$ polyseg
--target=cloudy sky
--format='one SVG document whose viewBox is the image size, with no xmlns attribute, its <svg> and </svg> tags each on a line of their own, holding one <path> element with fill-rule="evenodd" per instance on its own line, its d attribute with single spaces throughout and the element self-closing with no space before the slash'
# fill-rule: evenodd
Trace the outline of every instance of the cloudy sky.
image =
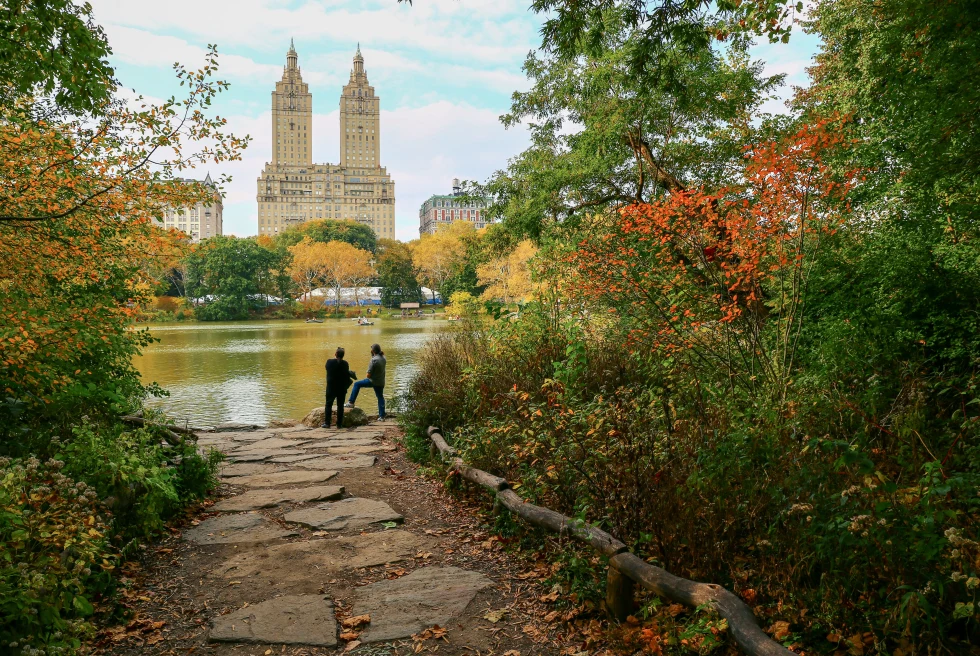
<svg viewBox="0 0 980 656">
<path fill-rule="evenodd" d="M 174 0 L 164 4 L 142 0 L 92 0 L 97 21 L 105 28 L 113 52 L 112 61 L 123 84 L 148 97 L 162 98 L 181 93 L 171 72 L 174 61 L 198 69 L 208 44 L 218 44 L 220 78 L 231 82 L 231 89 L 220 97 L 214 111 L 227 118 L 232 132 L 253 137 L 242 160 L 209 171 L 234 176 L 225 189 L 224 232 L 244 236 L 256 234 L 255 181 L 264 163 L 270 159 L 270 94 L 281 75 L 290 38 L 294 38 L 304 79 L 310 84 L 314 105 L 314 162 L 336 162 L 339 156 L 337 103 L 359 41 L 369 79 L 381 99 L 382 162 L 397 183 L 396 230 L 400 240 L 418 237 L 418 207 L 431 194 L 448 192 L 453 177 L 482 181 L 524 148 L 528 137 L 523 129 L 504 130 L 497 118 L 509 108 L 511 92 L 528 88 L 521 67 L 528 52 L 539 46 L 541 17 L 528 11 L 529 0 L 416 0 L 414 6 L 390 0 Z M 759 46 L 757 56 L 767 62 L 770 72 L 788 74 L 787 84 L 802 84 L 816 41 L 798 33 L 789 45 Z M 203 179 L 204 170 L 190 174 Z"/>
</svg>

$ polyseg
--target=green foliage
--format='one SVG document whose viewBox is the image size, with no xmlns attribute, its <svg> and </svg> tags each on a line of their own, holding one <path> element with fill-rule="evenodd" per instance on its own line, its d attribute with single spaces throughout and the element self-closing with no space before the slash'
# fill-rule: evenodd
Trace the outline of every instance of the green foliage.
<svg viewBox="0 0 980 656">
<path fill-rule="evenodd" d="M 646 202 L 672 191 L 710 182 L 728 181 L 735 175 L 747 138 L 751 138 L 750 117 L 782 78 L 762 76 L 762 63 L 748 60 L 746 38 L 733 39 L 719 49 L 670 47 L 655 64 L 670 69 L 670 76 L 652 79 L 646 75 L 637 76 L 630 64 L 646 35 L 616 13 L 603 14 L 604 37 L 585 56 L 567 59 L 551 50 L 531 54 L 523 67 L 535 86 L 529 91 L 515 94 L 512 109 L 502 120 L 506 126 L 531 123 L 532 145 L 489 181 L 483 193 L 495 199 L 490 214 L 503 217 L 505 225 L 514 234 L 539 239 L 550 226 L 576 224 L 583 216 L 633 202 Z M 580 128 L 570 132 L 566 127 L 573 124 Z"/>
<path fill-rule="evenodd" d="M 59 107 L 77 113 L 98 111 L 116 89 L 114 72 L 107 60 L 111 51 L 102 28 L 93 22 L 91 4 L 76 4 L 71 0 L 12 0 L 0 6 L 0 95 L 5 105 L 11 106 L 13 99 L 28 96 L 51 96 Z"/>
<path fill-rule="evenodd" d="M 21 461 L 4 458 L 0 460 L 0 640 L 6 654 L 26 653 L 53 654 L 73 653 L 94 630 L 87 618 L 92 615 L 94 605 L 111 586 L 110 574 L 117 560 L 107 536 L 111 530 L 96 491 L 82 482 L 76 483 L 61 472 L 64 462 L 51 460 L 43 464 L 34 457 Z"/>
<path fill-rule="evenodd" d="M 94 487 L 105 504 L 113 513 L 115 526 L 124 536 L 145 537 L 161 529 L 164 522 L 190 501 L 201 499 L 216 483 L 215 475 L 216 463 L 214 456 L 201 457 L 193 443 L 175 447 L 161 447 L 159 435 L 152 429 L 127 430 L 121 425 L 96 426 L 83 419 L 82 424 L 74 428 L 72 438 L 64 443 L 56 456 L 66 463 L 65 473 Z"/>
<path fill-rule="evenodd" d="M 295 245 L 302 241 L 307 235 L 314 242 L 328 243 L 332 241 L 340 241 L 348 243 L 358 248 L 374 253 L 378 246 L 378 241 L 374 232 L 369 226 L 353 221 L 345 221 L 324 219 L 320 220 L 307 221 L 301 224 L 287 229 L 275 236 L 274 240 L 277 245 L 287 247 Z"/>
<path fill-rule="evenodd" d="M 132 430 L 111 422 L 92 423 L 84 416 L 65 441 L 38 434 L 28 441 L 32 449 L 54 455 L 43 465 L 33 455 L 21 460 L 0 459 L 0 639 L 5 646 L 17 643 L 19 650 L 11 653 L 72 653 L 93 630 L 87 619 L 114 586 L 113 572 L 120 549 L 133 540 L 151 537 L 190 503 L 204 498 L 217 484 L 217 465 L 221 457 L 215 450 L 203 457 L 192 442 L 176 446 L 162 445 L 158 428 Z"/>
<path fill-rule="evenodd" d="M 201 320 L 230 320 L 247 318 L 256 303 L 253 299 L 260 293 L 272 267 L 277 264 L 277 254 L 260 246 L 255 239 L 241 239 L 229 236 L 217 236 L 205 241 L 189 258 L 188 265 L 187 294 L 192 297 L 214 296 L 214 299 L 198 307 L 196 313 Z"/>
<path fill-rule="evenodd" d="M 407 245 L 393 240 L 382 239 L 378 245 L 378 259 L 377 263 L 378 283 L 381 288 L 381 302 L 384 307 L 397 308 L 404 302 L 422 302 L 421 289 L 412 260 L 411 251 Z"/>
</svg>

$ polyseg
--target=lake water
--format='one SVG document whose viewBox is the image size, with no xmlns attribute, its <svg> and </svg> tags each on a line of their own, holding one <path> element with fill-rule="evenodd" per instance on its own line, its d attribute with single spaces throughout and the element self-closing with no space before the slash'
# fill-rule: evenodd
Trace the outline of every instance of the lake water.
<svg viewBox="0 0 980 656">
<path fill-rule="evenodd" d="M 327 319 L 321 324 L 308 324 L 302 321 L 282 321 L 148 324 L 152 335 L 160 340 L 147 348 L 135 362 L 146 383 L 155 382 L 170 392 L 170 397 L 149 400 L 150 405 L 163 408 L 178 421 L 205 426 L 227 421 L 240 421 L 264 424 L 274 419 L 298 419 L 324 403 L 325 374 L 324 363 L 342 345 L 352 370 L 362 379 L 365 375 L 372 343 L 380 343 L 388 361 L 385 394 L 390 409 L 396 395 L 407 387 L 408 382 L 417 369 L 414 359 L 425 342 L 446 324 L 441 320 L 429 319 L 375 319 L 374 326 L 360 326 L 348 319 Z M 356 404 L 371 415 L 377 412 L 377 402 L 371 390 L 363 390 Z"/>
</svg>

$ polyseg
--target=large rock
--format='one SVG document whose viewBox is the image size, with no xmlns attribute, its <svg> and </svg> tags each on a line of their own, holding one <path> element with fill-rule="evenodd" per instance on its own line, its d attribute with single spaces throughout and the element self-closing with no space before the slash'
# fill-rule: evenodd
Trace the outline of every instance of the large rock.
<svg viewBox="0 0 980 656">
<path fill-rule="evenodd" d="M 337 475 L 339 471 L 310 471 L 289 470 L 270 474 L 262 474 L 237 477 L 232 483 L 252 487 L 273 487 L 283 485 L 293 485 L 317 483 L 324 482 Z"/>
<path fill-rule="evenodd" d="M 363 527 L 374 523 L 402 521 L 403 517 L 387 504 L 378 500 L 362 498 L 350 498 L 344 500 L 320 505 L 314 508 L 305 508 L 288 513 L 282 518 L 289 523 L 294 523 L 320 530 L 340 530 Z"/>
<path fill-rule="evenodd" d="M 365 413 L 360 408 L 346 408 L 344 412 L 344 428 L 348 428 L 366 425 L 369 421 Z M 325 417 L 325 407 L 321 407 L 312 409 L 302 421 L 303 425 L 313 428 L 318 428 L 324 423 Z M 331 414 L 331 422 L 333 425 L 335 418 L 335 412 Z"/>
<path fill-rule="evenodd" d="M 184 532 L 184 538 L 199 544 L 214 544 L 262 542 L 297 535 L 297 531 L 283 529 L 260 514 L 254 513 L 237 514 L 214 517 L 204 520 L 198 525 Z"/>
<path fill-rule="evenodd" d="M 355 454 L 356 455 L 326 456 L 295 463 L 297 467 L 316 470 L 320 469 L 333 470 L 356 468 L 370 467 L 374 465 L 376 461 L 376 457 L 371 455 Z"/>
<path fill-rule="evenodd" d="M 332 647 L 337 645 L 337 625 L 331 601 L 320 595 L 292 595 L 269 600 L 246 607 L 215 619 L 210 636 L 210 641 L 317 646 Z"/>
<path fill-rule="evenodd" d="M 454 567 L 427 567 L 395 580 L 387 580 L 358 588 L 355 593 L 352 615 L 370 614 L 371 622 L 358 638 L 363 642 L 375 642 L 405 638 L 436 625 L 447 627 L 453 619 L 462 614 L 478 592 L 492 584 L 490 580 L 482 574 Z"/>
<path fill-rule="evenodd" d="M 250 490 L 240 495 L 224 499 L 213 506 L 213 510 L 221 512 L 238 512 L 268 508 L 287 503 L 303 503 L 315 501 L 330 501 L 342 499 L 345 487 L 339 486 L 312 486 L 304 488 L 282 489 L 268 489 Z"/>
<path fill-rule="evenodd" d="M 333 573 L 341 571 L 387 564 L 409 559 L 424 548 L 432 549 L 432 540 L 401 530 L 388 530 L 358 535 L 328 539 L 321 539 L 265 546 L 246 550 L 232 556 L 214 570 L 213 575 L 217 577 L 242 580 L 250 578 L 261 579 L 276 587 L 285 587 L 311 579 L 314 572 Z M 314 578 L 312 582 L 318 586 L 321 582 Z"/>
</svg>

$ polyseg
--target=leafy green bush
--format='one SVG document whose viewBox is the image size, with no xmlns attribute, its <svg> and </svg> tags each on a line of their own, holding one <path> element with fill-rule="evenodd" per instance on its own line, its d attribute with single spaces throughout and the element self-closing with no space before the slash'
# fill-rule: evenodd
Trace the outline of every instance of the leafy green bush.
<svg viewBox="0 0 980 656">
<path fill-rule="evenodd" d="M 71 653 L 93 629 L 87 619 L 93 612 L 93 603 L 111 587 L 111 573 L 116 559 L 108 538 L 111 528 L 96 490 L 82 482 L 75 482 L 61 472 L 65 463 L 53 459 L 43 464 L 33 457 L 24 461 L 1 458 L 0 463 L 0 642 L 4 653 L 43 654 Z"/>
<path fill-rule="evenodd" d="M 161 529 L 164 522 L 188 503 L 201 498 L 215 486 L 216 456 L 201 457 L 193 443 L 187 442 L 180 446 L 164 445 L 155 429 L 130 429 L 120 424 L 94 425 L 83 418 L 82 424 L 73 428 L 73 437 L 62 445 L 57 456 L 66 462 L 65 473 L 92 486 L 113 514 L 115 528 L 127 537 L 147 536 Z"/>
<path fill-rule="evenodd" d="M 20 460 L 0 459 L 0 645 L 11 648 L 13 654 L 73 654 L 92 630 L 87 618 L 95 611 L 94 604 L 114 588 L 112 573 L 120 550 L 163 529 L 164 522 L 215 487 L 217 464 L 221 457 L 215 450 L 202 456 L 191 441 L 172 446 L 161 440 L 159 427 L 135 429 L 112 421 L 93 422 L 83 416 L 81 424 L 73 427 L 67 441 L 36 434 L 23 440 L 34 450 L 55 455 L 44 464 L 32 455 Z"/>
<path fill-rule="evenodd" d="M 519 493 L 535 502 L 602 525 L 644 555 L 679 575 L 721 583 L 755 598 L 757 615 L 790 622 L 794 633 L 811 644 L 825 646 L 827 634 L 849 636 L 871 631 L 882 639 L 908 639 L 914 645 L 964 643 L 976 629 L 978 576 L 977 518 L 980 507 L 980 473 L 975 422 L 963 415 L 955 424 L 958 433 L 934 459 L 916 436 L 937 420 L 924 423 L 914 403 L 893 411 L 891 427 L 909 437 L 887 443 L 876 433 L 851 425 L 852 417 L 832 413 L 827 381 L 795 385 L 785 407 L 766 394 L 730 396 L 718 391 L 725 378 L 697 369 L 699 386 L 690 383 L 693 373 L 668 360 L 626 354 L 616 323 L 560 321 L 541 306 L 526 309 L 518 322 L 503 321 L 480 333 L 461 331 L 440 336 L 424 352 L 403 413 L 410 455 L 424 459 L 428 443 L 424 431 L 428 425 L 440 425 L 467 462 L 519 484 Z"/>
</svg>

